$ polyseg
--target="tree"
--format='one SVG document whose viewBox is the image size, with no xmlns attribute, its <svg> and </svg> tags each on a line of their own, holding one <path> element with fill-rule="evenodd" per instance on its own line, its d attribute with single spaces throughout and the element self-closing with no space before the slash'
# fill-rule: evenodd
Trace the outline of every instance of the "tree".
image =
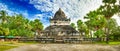
<svg viewBox="0 0 120 51">
<path fill-rule="evenodd" d="M 113 28 L 110 35 L 111 40 L 118 41 L 120 41 L 120 26 L 116 26 L 118 27 Z"/>
<path fill-rule="evenodd" d="M 107 24 L 109 25 L 110 18 L 114 15 L 114 14 L 119 13 L 119 5 L 117 5 L 115 4 L 117 0 L 103 0 L 104 5 L 102 5 L 98 8 L 97 12 L 98 10 L 100 14 L 104 15 L 107 20 Z M 106 26 L 107 31 L 106 36 L 106 43 L 108 43 L 109 39 L 109 28 L 108 27 L 110 26 Z"/>
<path fill-rule="evenodd" d="M 2 21 L 2 23 L 6 23 L 7 21 L 7 16 L 6 11 L 2 10 L 1 12 L 0 10 L 0 18 Z"/>
<path fill-rule="evenodd" d="M 34 33 L 38 33 L 36 35 L 41 33 L 39 32 L 43 30 L 43 26 L 39 19 L 35 19 L 35 20 L 30 22 L 31 27 L 32 25 L 32 30 L 36 32 Z"/>
<path fill-rule="evenodd" d="M 29 22 L 31 22 L 29 20 L 24 17 L 20 14 L 16 15 L 10 16 L 8 18 L 8 23 L 6 23 L 6 26 L 3 24 L 1 24 L 5 26 L 1 26 L 4 27 L 8 27 L 10 30 L 10 34 L 8 35 L 15 36 L 27 37 L 31 37 L 33 34 L 32 27 Z"/>
<path fill-rule="evenodd" d="M 6 28 L 0 27 L 0 35 L 5 36 L 7 36 L 9 33 L 9 28 Z"/>
<path fill-rule="evenodd" d="M 12 29 L 11 28 L 10 33 L 9 35 L 14 36 L 18 36 L 18 32 L 17 29 Z"/>
<path fill-rule="evenodd" d="M 33 33 L 34 32 L 30 30 L 32 29 L 30 23 L 29 25 L 29 20 L 24 17 L 20 14 L 19 15 L 15 15 L 15 16 L 11 18 L 11 22 L 9 23 L 10 27 L 8 27 L 12 29 L 11 30 L 12 35 L 14 35 L 24 37 L 32 37 Z M 12 19 L 13 19 L 13 20 L 12 21 Z"/>
<path fill-rule="evenodd" d="M 69 24 L 75 29 L 76 29 L 76 27 L 74 23 Z"/>
<path fill-rule="evenodd" d="M 3 35 L 3 29 L 4 28 L 0 27 L 0 35 Z"/>
<path fill-rule="evenodd" d="M 33 37 L 34 33 L 35 32 L 40 33 L 40 32 L 43 28 L 43 26 L 39 19 L 35 19 L 34 21 L 31 21 L 26 18 L 21 15 L 23 14 L 16 14 L 12 16 L 7 15 L 7 13 L 6 12 L 2 10 L 1 12 L 0 10 L 0 18 L 1 22 L 0 27 L 0 36 L 10 36 L 8 35 L 12 36 L 16 36 L 27 37 Z"/>
<path fill-rule="evenodd" d="M 7 36 L 9 33 L 9 28 L 5 26 L 7 26 L 6 22 L 7 24 L 7 19 L 8 17 L 6 13 L 7 12 L 3 10 L 1 11 L 0 12 L 0 18 L 1 22 L 0 27 L 0 34 L 3 36 Z"/>
<path fill-rule="evenodd" d="M 86 25 L 87 25 L 91 36 L 91 38 L 93 34 L 90 32 L 93 31 L 95 32 L 95 31 L 98 32 L 100 30 L 98 29 L 103 29 L 106 25 L 106 20 L 103 15 L 99 14 L 100 13 L 96 10 L 92 11 L 90 11 L 84 18 L 89 20 L 87 22 L 86 20 Z M 99 37 L 100 37 L 99 34 L 96 36 Z M 96 32 L 95 35 L 96 34 L 97 34 Z"/>
<path fill-rule="evenodd" d="M 77 23 L 77 28 L 78 30 L 81 34 L 82 36 L 84 32 L 85 34 L 86 29 L 86 25 L 81 21 L 83 20 L 78 20 Z"/>
<path fill-rule="evenodd" d="M 97 38 L 103 37 L 105 35 L 103 30 L 102 29 L 98 29 L 94 34 Z"/>
<path fill-rule="evenodd" d="M 92 38 L 92 35 L 91 30 L 93 29 L 91 25 L 89 20 L 84 23 L 87 25 L 86 32 L 86 37 Z"/>
</svg>

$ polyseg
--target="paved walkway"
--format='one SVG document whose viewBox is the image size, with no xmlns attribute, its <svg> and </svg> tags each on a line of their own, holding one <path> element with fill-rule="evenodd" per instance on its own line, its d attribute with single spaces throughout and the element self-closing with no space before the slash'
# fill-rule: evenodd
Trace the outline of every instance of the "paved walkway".
<svg viewBox="0 0 120 51">
<path fill-rule="evenodd" d="M 89 44 L 38 44 L 34 45 L 29 45 L 23 46 L 16 48 L 8 50 L 9 51 L 120 51 L 120 45 L 115 46 L 103 45 L 97 45 L 93 44 L 95 45 Z"/>
</svg>

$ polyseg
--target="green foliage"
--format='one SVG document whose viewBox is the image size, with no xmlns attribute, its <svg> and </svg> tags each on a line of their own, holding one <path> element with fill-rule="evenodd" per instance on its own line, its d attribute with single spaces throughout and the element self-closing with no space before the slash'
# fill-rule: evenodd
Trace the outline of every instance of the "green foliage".
<svg viewBox="0 0 120 51">
<path fill-rule="evenodd" d="M 112 29 L 118 26 L 116 20 L 112 18 L 109 20 L 109 25 L 107 25 L 109 29 Z"/>
<path fill-rule="evenodd" d="M 78 20 L 77 23 L 77 28 L 79 32 L 83 35 L 83 33 L 86 33 L 87 35 L 88 30 L 87 32 L 87 28 L 86 24 L 83 23 L 82 20 Z"/>
<path fill-rule="evenodd" d="M 37 29 L 42 30 L 43 28 L 43 26 L 39 19 L 35 19 L 34 22 L 34 28 Z"/>
<path fill-rule="evenodd" d="M 2 36 L 7 36 L 10 35 L 10 36 L 33 37 L 34 36 L 34 32 L 37 32 L 35 30 L 40 30 L 38 32 L 40 32 L 41 30 L 43 30 L 43 26 L 42 23 L 40 22 L 40 20 L 36 19 L 34 21 L 31 21 L 22 16 L 21 14 L 16 14 L 16 15 L 10 16 L 6 14 L 6 12 L 5 11 L 0 11 L 0 20 L 2 21 L 0 22 L 0 35 L 2 35 Z M 31 22 L 33 22 L 31 23 Z M 34 30 L 34 31 L 33 31 Z"/>
<path fill-rule="evenodd" d="M 71 23 L 70 25 L 75 29 L 76 29 L 75 23 Z"/>
<path fill-rule="evenodd" d="M 115 20 L 111 18 L 112 16 L 118 13 L 119 13 L 119 6 L 116 4 L 114 4 L 118 1 L 116 0 L 103 0 L 103 5 L 100 6 L 97 10 L 91 11 L 83 18 L 88 19 L 85 23 L 87 25 L 87 29 L 90 31 L 88 32 L 95 31 L 94 35 L 98 37 L 102 37 L 103 33 L 105 35 L 106 32 L 106 36 L 108 40 L 108 34 L 113 32 L 111 32 L 117 25 L 117 24 Z"/>
<path fill-rule="evenodd" d="M 77 23 L 77 27 L 79 31 L 80 33 L 82 29 L 82 25 L 84 23 L 80 20 L 78 20 Z"/>
<path fill-rule="evenodd" d="M 40 34 L 40 31 L 43 30 L 43 26 L 39 19 L 35 19 L 35 20 L 30 22 L 30 24 L 32 27 L 32 31 L 33 31 L 38 34 Z"/>
<path fill-rule="evenodd" d="M 102 28 L 106 27 L 107 23 L 106 19 L 103 14 L 102 16 L 96 9 L 95 11 L 91 11 L 83 18 L 88 19 L 85 23 L 87 26 L 87 30 L 88 28 L 89 33 L 91 36 L 91 38 L 93 34 L 91 34 L 92 31 L 96 32 L 95 33 L 94 32 L 95 36 L 100 37 L 102 36 L 99 34 L 101 34 L 99 29 L 104 29 Z"/>
<path fill-rule="evenodd" d="M 12 29 L 11 31 L 10 29 L 10 34 L 9 35 L 17 36 L 18 34 L 17 30 L 16 29 Z"/>
<path fill-rule="evenodd" d="M 90 20 L 86 21 L 86 23 L 89 27 L 90 29 L 95 30 L 93 29 L 98 29 L 106 26 L 107 21 L 106 20 L 104 17 L 104 15 L 99 14 L 99 13 L 96 9 L 95 11 L 91 11 L 83 18 L 88 19 Z"/>
<path fill-rule="evenodd" d="M 110 36 L 111 40 L 120 41 L 120 26 L 112 28 L 112 30 Z"/>
<path fill-rule="evenodd" d="M 105 35 L 103 30 L 102 29 L 100 29 L 98 30 L 93 34 L 98 38 L 103 37 Z"/>
<path fill-rule="evenodd" d="M 78 20 L 77 23 L 77 27 L 80 28 L 83 23 L 82 20 Z"/>
<path fill-rule="evenodd" d="M 0 35 L 1 35 L 5 34 L 3 33 L 3 29 L 4 28 L 0 27 Z"/>
<path fill-rule="evenodd" d="M 105 16 L 105 18 L 109 19 L 110 18 L 114 15 L 114 14 L 119 13 L 119 5 L 115 4 L 117 1 L 115 0 L 103 0 L 104 5 L 101 5 L 98 9 L 97 11 L 101 14 Z"/>
<path fill-rule="evenodd" d="M 6 23 L 7 21 L 7 16 L 6 11 L 2 10 L 1 12 L 0 10 L 0 20 L 2 20 L 2 23 Z"/>
<path fill-rule="evenodd" d="M 6 28 L 0 27 L 0 35 L 5 35 L 5 36 L 9 34 L 9 28 Z"/>
<path fill-rule="evenodd" d="M 114 4 L 116 3 L 116 0 L 103 0 L 103 3 Z"/>
</svg>

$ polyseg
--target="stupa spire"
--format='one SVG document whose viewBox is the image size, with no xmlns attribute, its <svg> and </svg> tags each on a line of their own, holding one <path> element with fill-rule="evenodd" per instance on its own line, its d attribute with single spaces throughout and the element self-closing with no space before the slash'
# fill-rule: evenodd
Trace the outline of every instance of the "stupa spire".
<svg viewBox="0 0 120 51">
<path fill-rule="evenodd" d="M 66 15 L 65 14 L 60 7 L 59 9 L 55 14 L 53 19 L 66 19 Z"/>
</svg>

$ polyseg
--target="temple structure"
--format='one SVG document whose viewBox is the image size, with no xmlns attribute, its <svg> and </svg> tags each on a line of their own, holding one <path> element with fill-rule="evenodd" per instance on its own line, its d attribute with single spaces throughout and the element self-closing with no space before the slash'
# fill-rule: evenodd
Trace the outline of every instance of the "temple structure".
<svg viewBox="0 0 120 51">
<path fill-rule="evenodd" d="M 70 25 L 70 19 L 68 19 L 64 12 L 61 10 L 61 8 L 59 8 L 59 10 L 55 13 L 54 17 L 50 19 L 50 26 L 49 26 L 42 31 L 41 32 L 37 37 L 39 39 L 41 39 L 40 43 L 41 42 L 79 42 L 81 38 L 80 35 L 80 33 L 75 29 L 71 26 Z"/>
</svg>

